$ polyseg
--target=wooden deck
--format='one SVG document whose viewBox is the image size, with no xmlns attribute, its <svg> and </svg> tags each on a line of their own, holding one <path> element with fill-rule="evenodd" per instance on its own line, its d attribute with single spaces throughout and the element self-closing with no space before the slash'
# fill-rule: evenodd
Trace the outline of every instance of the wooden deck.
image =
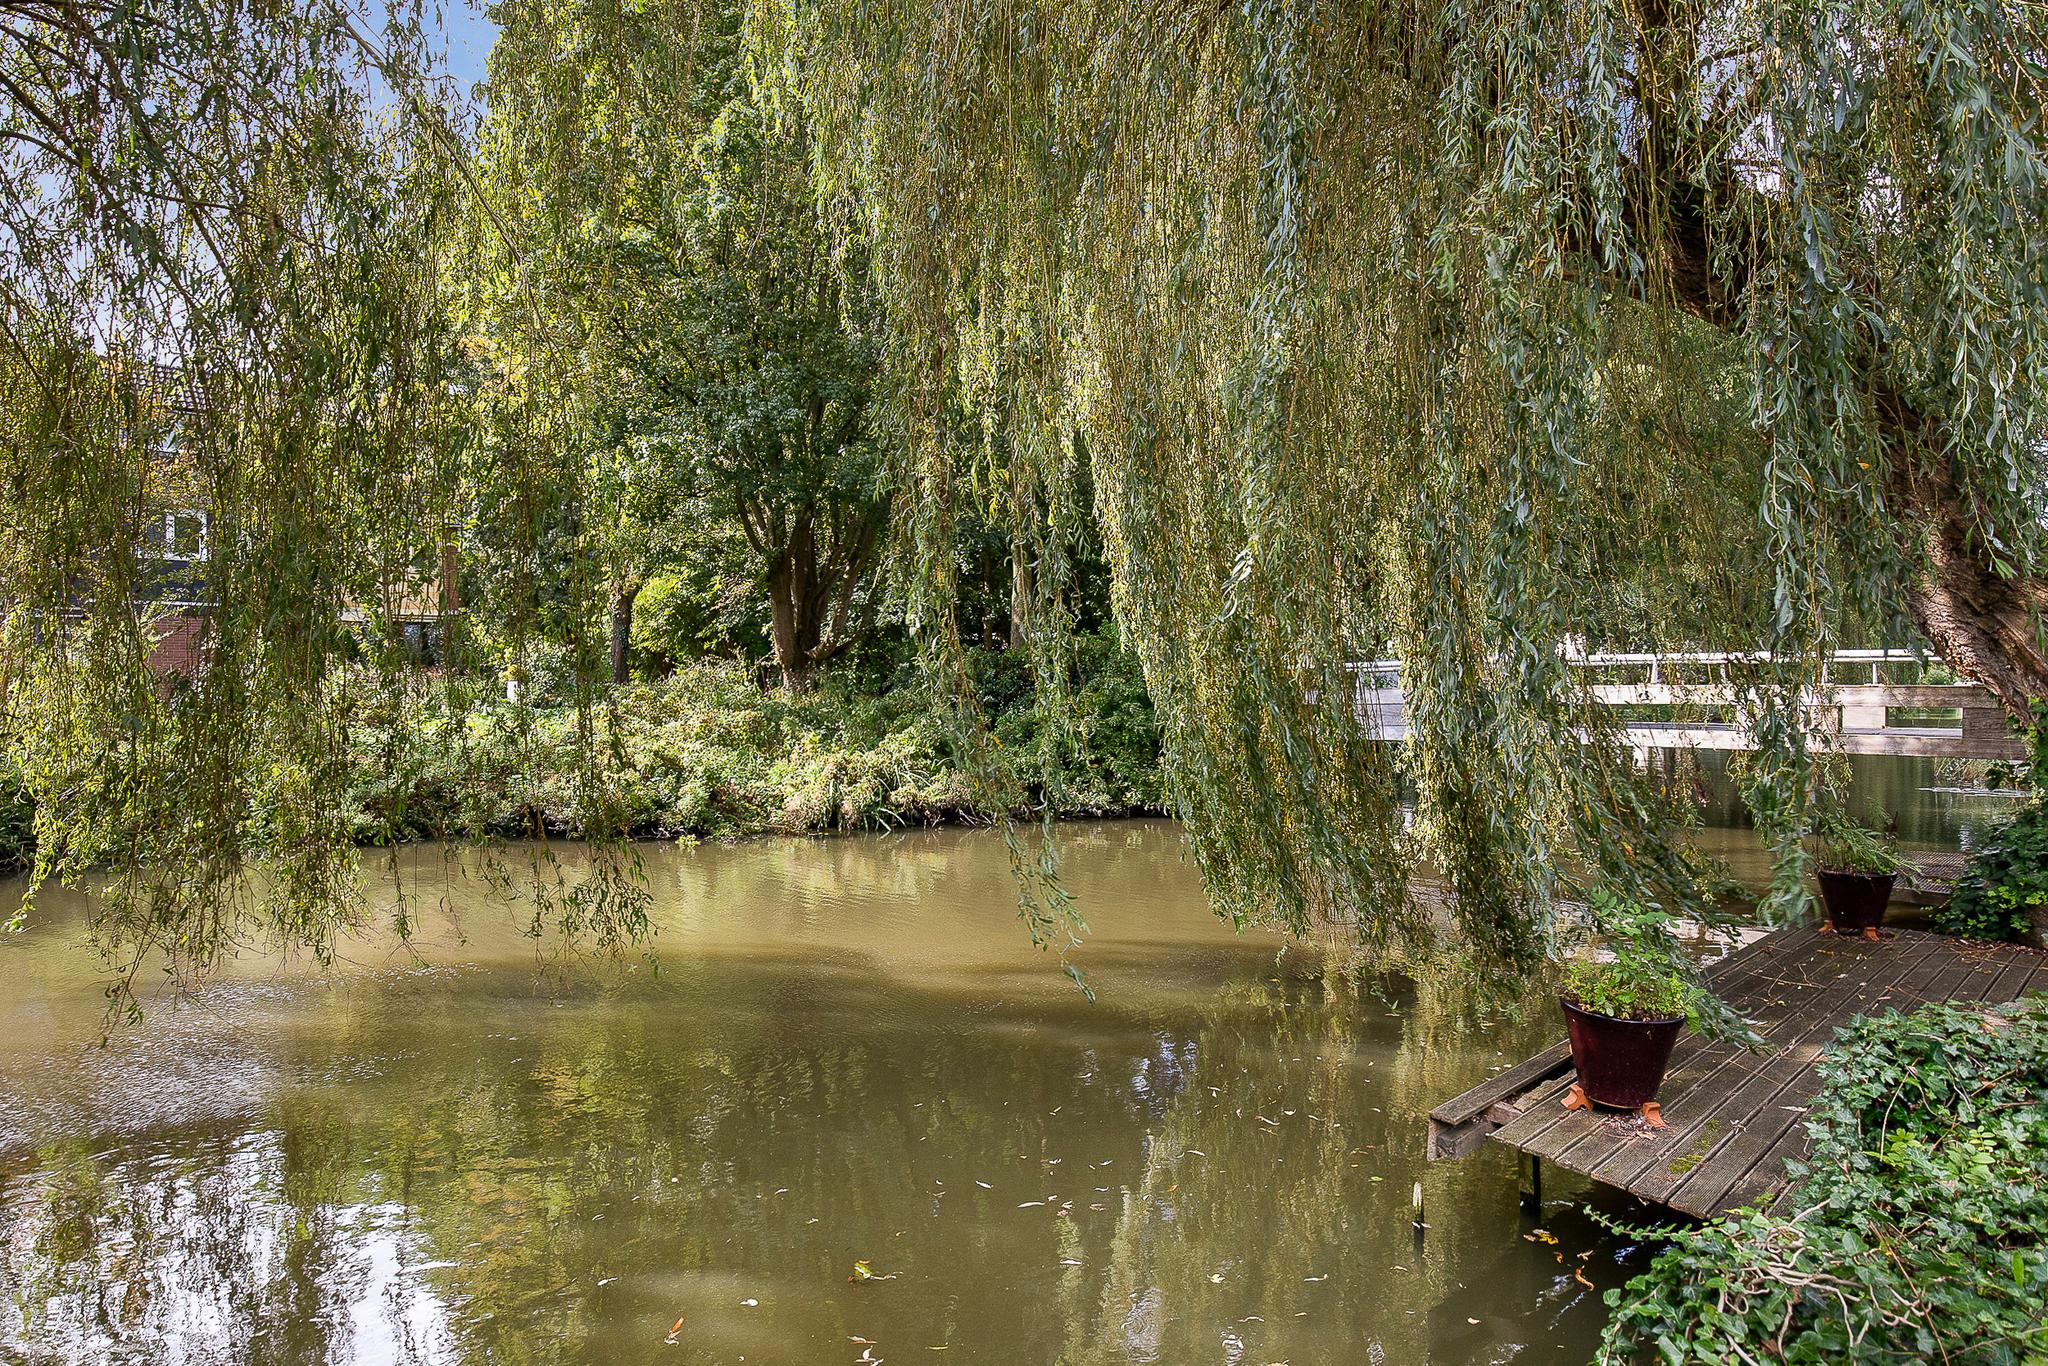
<svg viewBox="0 0 2048 1366">
<path fill-rule="evenodd" d="M 1817 1083 L 1816 1061 L 1836 1030 L 1857 1015 L 1942 1001 L 2006 1002 L 2048 986 L 2048 954 L 2012 946 L 1979 944 L 1911 930 L 1890 931 L 1877 943 L 1800 929 L 1775 932 L 1721 960 L 1708 973 L 1717 993 L 1755 1021 L 1772 1047 L 1760 1054 L 1686 1034 L 1678 1043 L 1660 1097 L 1666 1128 L 1652 1131 L 1632 1114 L 1564 1110 L 1561 1103 L 1575 1076 L 1563 1042 L 1438 1106 L 1430 1115 L 1429 1157 L 1464 1157 L 1488 1138 L 1654 1203 L 1701 1217 L 1774 1198 L 1786 1185 L 1785 1161 L 1804 1156 L 1808 1142 L 1803 1122 Z"/>
</svg>

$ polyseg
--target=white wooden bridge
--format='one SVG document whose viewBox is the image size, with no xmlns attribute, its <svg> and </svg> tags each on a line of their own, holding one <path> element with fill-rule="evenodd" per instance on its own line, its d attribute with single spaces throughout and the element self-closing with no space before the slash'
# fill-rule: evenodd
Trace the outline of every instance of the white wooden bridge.
<svg viewBox="0 0 2048 1366">
<path fill-rule="evenodd" d="M 1937 662 L 1904 650 L 1845 650 L 1830 656 L 1822 684 L 1801 700 L 1811 720 L 1843 753 L 1993 759 L 2024 757 L 2025 747 L 2010 733 L 2003 708 L 1988 690 L 1976 684 L 1920 682 Z M 1740 672 L 1770 662 L 1768 655 L 1699 652 L 1666 654 L 1592 653 L 1572 656 L 1570 663 L 1585 674 L 1593 697 L 1606 705 L 1628 708 L 1621 729 L 1625 741 L 1642 754 L 1659 749 L 1753 750 L 1756 740 L 1741 713 Z M 1353 663 L 1355 713 L 1380 739 L 1403 740 L 1409 733 L 1398 659 Z"/>
</svg>

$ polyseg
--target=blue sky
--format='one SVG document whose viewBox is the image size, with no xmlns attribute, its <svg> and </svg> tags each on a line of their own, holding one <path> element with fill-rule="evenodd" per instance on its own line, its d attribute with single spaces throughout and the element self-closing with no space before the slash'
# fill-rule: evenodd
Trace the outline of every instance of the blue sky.
<svg viewBox="0 0 2048 1366">
<path fill-rule="evenodd" d="M 483 0 L 444 0 L 445 8 L 442 12 L 449 72 L 467 88 L 484 78 L 487 56 L 498 29 L 483 13 Z"/>
</svg>

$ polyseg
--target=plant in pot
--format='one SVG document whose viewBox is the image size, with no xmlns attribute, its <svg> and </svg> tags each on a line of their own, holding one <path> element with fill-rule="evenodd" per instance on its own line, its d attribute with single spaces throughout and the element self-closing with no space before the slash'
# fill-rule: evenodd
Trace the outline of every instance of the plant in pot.
<svg viewBox="0 0 2048 1366">
<path fill-rule="evenodd" d="M 1668 932 L 1668 916 L 1633 902 L 1607 895 L 1595 895 L 1592 915 L 1609 952 L 1607 958 L 1575 960 L 1565 964 L 1560 996 L 1578 1081 L 1565 1102 L 1567 1108 L 1597 1107 L 1638 1110 L 1653 1127 L 1663 1126 L 1656 1101 L 1676 1039 L 1697 1010 L 1701 994 Z"/>
<path fill-rule="evenodd" d="M 1895 843 L 1889 836 L 1833 807 L 1821 813 L 1812 830 L 1813 862 L 1828 923 L 1822 928 L 1843 934 L 1858 934 L 1875 941 L 1901 864 Z"/>
</svg>

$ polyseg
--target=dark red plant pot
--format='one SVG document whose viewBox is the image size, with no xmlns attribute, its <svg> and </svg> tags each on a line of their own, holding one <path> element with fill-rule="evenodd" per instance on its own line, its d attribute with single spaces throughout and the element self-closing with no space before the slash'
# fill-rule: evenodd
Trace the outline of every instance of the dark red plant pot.
<svg viewBox="0 0 2048 1366">
<path fill-rule="evenodd" d="M 1817 880 L 1828 920 L 1838 933 L 1853 934 L 1881 925 L 1896 880 L 1896 873 L 1876 874 L 1826 869 L 1817 869 Z"/>
<path fill-rule="evenodd" d="M 1598 1105 L 1620 1109 L 1635 1109 L 1655 1099 L 1676 1041 L 1685 1023 L 1684 1017 L 1644 1021 L 1622 1019 L 1586 1010 L 1560 997 L 1566 1017 L 1571 1051 L 1579 1082 L 1588 1099 Z"/>
</svg>

